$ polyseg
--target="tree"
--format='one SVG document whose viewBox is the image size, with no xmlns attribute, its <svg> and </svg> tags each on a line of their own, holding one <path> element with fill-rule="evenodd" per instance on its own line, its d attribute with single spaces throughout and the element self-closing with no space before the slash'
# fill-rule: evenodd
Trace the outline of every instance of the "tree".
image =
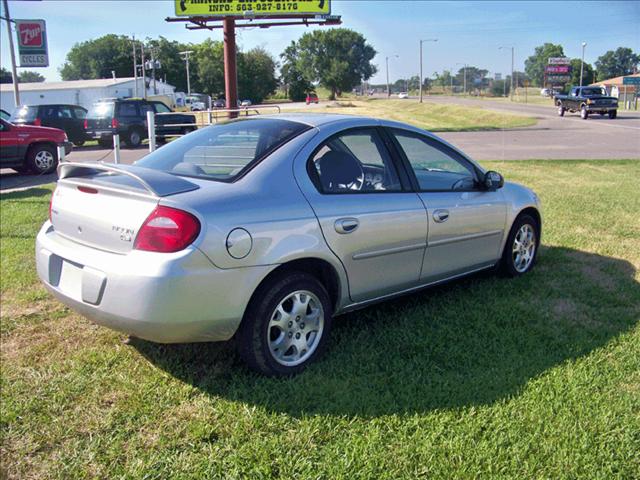
<svg viewBox="0 0 640 480">
<path fill-rule="evenodd" d="M 628 75 L 634 73 L 640 60 L 640 55 L 634 54 L 631 48 L 620 47 L 613 51 L 611 50 L 599 57 L 595 63 L 599 79 L 604 80 L 620 76 Z"/>
<path fill-rule="evenodd" d="M 117 77 L 133 77 L 133 56 L 131 39 L 123 35 L 109 34 L 99 38 L 75 44 L 67 54 L 65 62 L 60 70 L 62 80 L 96 79 L 103 78 L 110 78 L 113 71 Z"/>
<path fill-rule="evenodd" d="M 298 54 L 297 66 L 305 77 L 326 87 L 332 92 L 329 98 L 333 99 L 343 91 L 349 91 L 358 85 L 364 80 L 368 80 L 378 69 L 370 62 L 376 55 L 375 49 L 367 43 L 362 35 L 352 30 L 341 28 L 327 30 L 317 30 L 303 35 L 299 40 L 296 47 Z"/>
<path fill-rule="evenodd" d="M 215 41 L 207 39 L 201 43 L 194 46 L 194 53 L 192 57 L 195 62 L 195 68 L 190 71 L 195 73 L 192 83 L 192 91 L 197 91 L 217 97 L 224 96 L 225 87 L 223 61 L 224 56 L 223 49 L 223 43 L 219 41 Z"/>
<path fill-rule="evenodd" d="M 183 58 L 179 52 L 189 50 L 193 50 L 194 46 L 190 44 L 182 44 L 176 41 L 172 41 L 161 36 L 157 39 L 148 39 L 145 46 L 145 60 L 151 57 L 152 52 L 155 59 L 160 62 L 161 68 L 157 76 L 166 77 L 166 81 L 171 85 L 175 86 L 177 91 L 182 91 L 187 92 L 186 68 Z M 189 58 L 191 75 L 197 71 L 197 58 L 191 57 Z M 137 61 L 140 62 L 139 56 Z"/>
<path fill-rule="evenodd" d="M 573 85 L 576 86 L 580 85 L 580 81 L 581 59 L 572 59 L 570 64 L 571 68 L 570 78 L 569 85 Z M 595 76 L 593 67 L 589 64 L 585 62 L 583 72 L 583 78 L 582 85 L 588 85 L 594 82 L 594 78 Z"/>
<path fill-rule="evenodd" d="M 262 48 L 257 47 L 247 52 L 238 54 L 238 91 L 240 98 L 248 98 L 254 103 L 260 103 L 268 96 L 276 90 L 278 83 L 275 74 L 276 64 L 274 60 L 268 52 Z"/>
<path fill-rule="evenodd" d="M 548 65 L 548 59 L 552 57 L 564 57 L 563 46 L 550 43 L 545 43 L 544 45 L 536 47 L 533 55 L 529 57 L 525 60 L 525 71 L 527 75 L 536 86 L 542 86 L 544 79 L 545 66 Z"/>
<path fill-rule="evenodd" d="M 20 83 L 29 83 L 31 82 L 36 83 L 45 81 L 45 77 L 39 73 L 35 71 L 30 71 L 26 70 L 19 73 L 18 78 Z"/>
<path fill-rule="evenodd" d="M 457 84 L 464 86 L 466 77 L 466 87 L 467 91 L 471 90 L 474 86 L 481 87 L 484 83 L 485 78 L 488 73 L 488 70 L 472 66 L 466 66 L 466 75 L 465 72 L 465 68 L 460 68 L 455 76 L 455 80 Z"/>
<path fill-rule="evenodd" d="M 313 87 L 312 83 L 304 76 L 304 74 L 298 66 L 297 62 L 299 55 L 296 43 L 292 41 L 290 45 L 286 48 L 280 56 L 283 62 L 281 69 L 281 81 L 285 88 L 288 98 L 294 101 L 301 101 L 305 100 L 307 92 L 311 91 Z"/>
<path fill-rule="evenodd" d="M 11 72 L 3 67 L 1 67 L 0 70 L 0 84 L 5 84 L 14 82 L 13 81 L 13 77 Z"/>
</svg>

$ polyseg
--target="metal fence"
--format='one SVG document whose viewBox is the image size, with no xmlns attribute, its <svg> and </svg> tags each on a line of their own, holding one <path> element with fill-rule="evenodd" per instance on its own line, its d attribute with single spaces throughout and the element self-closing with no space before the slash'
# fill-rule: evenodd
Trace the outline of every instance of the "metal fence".
<svg viewBox="0 0 640 480">
<path fill-rule="evenodd" d="M 175 128 L 182 129 L 181 133 L 167 134 L 163 133 L 161 137 L 179 137 L 183 136 L 191 131 L 195 128 L 206 127 L 217 123 L 221 120 L 228 120 L 234 114 L 238 117 L 261 115 L 261 111 L 268 110 L 274 110 L 274 113 L 280 113 L 282 109 L 277 105 L 262 105 L 260 106 L 240 107 L 236 109 L 220 109 L 190 112 L 196 119 L 195 123 L 162 124 L 162 128 Z M 147 121 L 149 145 L 149 151 L 152 152 L 156 150 L 157 146 L 157 125 L 156 118 L 162 116 L 175 115 L 182 112 L 176 112 L 156 113 L 151 111 L 147 113 Z"/>
</svg>

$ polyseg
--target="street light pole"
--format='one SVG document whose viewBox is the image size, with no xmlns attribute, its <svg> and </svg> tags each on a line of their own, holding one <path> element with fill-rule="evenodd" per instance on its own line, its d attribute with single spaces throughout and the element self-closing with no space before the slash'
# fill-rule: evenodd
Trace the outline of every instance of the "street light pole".
<svg viewBox="0 0 640 480">
<path fill-rule="evenodd" d="M 468 65 L 465 63 L 459 63 L 459 62 L 455 64 L 458 65 L 463 65 L 463 94 L 466 95 L 466 70 Z"/>
<path fill-rule="evenodd" d="M 420 103 L 424 102 L 423 101 L 423 89 L 422 85 L 423 79 L 423 50 L 422 46 L 423 42 L 436 42 L 439 40 L 435 39 L 424 39 L 419 41 L 420 49 L 420 67 L 419 90 L 420 90 L 419 99 Z"/>
<path fill-rule="evenodd" d="M 582 57 L 581 61 L 580 78 L 580 87 L 584 86 L 583 85 L 583 72 L 584 62 L 585 48 L 587 44 L 586 42 L 582 42 Z"/>
<path fill-rule="evenodd" d="M 187 87 L 189 97 L 191 95 L 190 82 L 189 61 L 189 55 L 194 52 L 190 50 L 186 51 L 178 52 L 182 55 L 184 55 L 184 59 L 186 63 L 186 67 Z"/>
<path fill-rule="evenodd" d="M 387 56 L 386 59 L 386 74 L 387 92 L 387 96 L 390 97 L 390 92 L 389 73 L 389 56 Z M 396 54 L 397 55 L 393 55 L 393 57 L 397 58 L 400 56 Z"/>
<path fill-rule="evenodd" d="M 510 100 L 513 101 L 514 81 L 514 46 L 511 46 L 511 67 L 510 88 Z M 498 50 L 502 50 L 509 47 L 500 46 Z M 517 84 L 516 82 L 516 86 L 517 88 Z"/>
</svg>

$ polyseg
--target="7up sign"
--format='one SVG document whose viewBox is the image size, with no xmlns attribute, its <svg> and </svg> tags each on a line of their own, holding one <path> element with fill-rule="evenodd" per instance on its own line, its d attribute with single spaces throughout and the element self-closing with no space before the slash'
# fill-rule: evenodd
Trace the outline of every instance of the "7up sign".
<svg viewBox="0 0 640 480">
<path fill-rule="evenodd" d="M 49 66 L 47 38 L 46 35 L 46 26 L 44 20 L 15 20 L 18 43 L 18 50 L 20 62 L 20 67 L 45 67 Z"/>
</svg>

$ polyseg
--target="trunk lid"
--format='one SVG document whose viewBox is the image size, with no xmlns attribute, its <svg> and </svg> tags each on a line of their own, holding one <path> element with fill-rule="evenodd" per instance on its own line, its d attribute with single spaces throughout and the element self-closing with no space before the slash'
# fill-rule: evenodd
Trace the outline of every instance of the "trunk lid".
<svg viewBox="0 0 640 480">
<path fill-rule="evenodd" d="M 182 178 L 166 173 L 139 167 L 120 165 L 86 164 L 61 164 L 59 170 L 60 179 L 52 199 L 51 212 L 51 220 L 56 233 L 82 244 L 103 250 L 125 254 L 132 250 L 135 239 L 139 229 L 158 204 L 160 198 L 197 189 L 198 186 Z"/>
</svg>

